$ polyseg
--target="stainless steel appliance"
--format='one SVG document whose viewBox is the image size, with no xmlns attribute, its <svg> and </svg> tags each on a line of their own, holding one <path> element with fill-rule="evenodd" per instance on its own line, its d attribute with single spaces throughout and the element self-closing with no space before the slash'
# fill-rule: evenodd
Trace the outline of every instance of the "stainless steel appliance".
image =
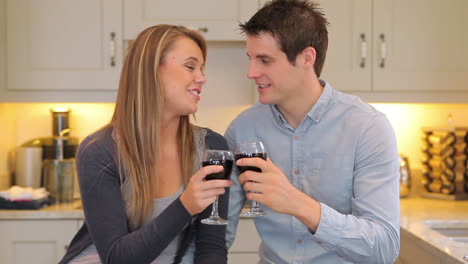
<svg viewBox="0 0 468 264">
<path fill-rule="evenodd" d="M 408 158 L 404 155 L 400 154 L 400 197 L 406 197 L 409 195 L 411 187 L 411 179 L 409 163 Z"/>
<path fill-rule="evenodd" d="M 15 180 L 14 184 L 22 187 L 26 187 L 39 188 L 41 185 L 41 179 L 42 157 L 42 147 L 20 147 L 16 149 Z"/>
<path fill-rule="evenodd" d="M 16 157 L 16 161 L 15 184 L 29 186 L 25 179 L 34 178 L 34 183 L 32 187 L 38 187 L 37 182 L 41 186 L 45 187 L 50 193 L 51 197 L 60 202 L 67 202 L 72 200 L 77 189 L 75 185 L 77 182 L 75 164 L 75 154 L 79 143 L 78 138 L 70 136 L 69 118 L 70 110 L 66 108 L 51 108 L 52 120 L 52 137 L 37 138 L 24 143 L 18 150 Z M 22 152 L 33 153 L 35 155 L 21 155 Z M 34 171 L 34 173 L 26 174 L 24 172 Z M 76 199 L 80 195 L 75 195 Z"/>
<path fill-rule="evenodd" d="M 70 110 L 67 108 L 54 108 L 50 110 L 52 114 L 52 137 L 46 137 L 33 139 L 27 142 L 22 145 L 24 147 L 40 147 L 43 149 L 42 156 L 42 160 L 51 159 L 66 159 L 75 157 L 76 150 L 78 146 L 78 138 L 70 136 L 71 130 L 69 126 L 69 122 Z"/>
</svg>

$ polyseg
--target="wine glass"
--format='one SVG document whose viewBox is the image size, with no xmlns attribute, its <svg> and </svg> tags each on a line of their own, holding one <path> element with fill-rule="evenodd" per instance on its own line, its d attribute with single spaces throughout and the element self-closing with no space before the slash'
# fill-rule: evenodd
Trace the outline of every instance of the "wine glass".
<svg viewBox="0 0 468 264">
<path fill-rule="evenodd" d="M 210 174 L 205 177 L 205 180 L 216 180 L 214 179 L 228 180 L 229 179 L 234 161 L 233 153 L 229 151 L 219 150 L 211 150 L 209 149 L 204 152 L 202 164 L 203 167 L 213 165 L 219 165 L 223 166 L 223 171 L 215 173 Z M 227 221 L 219 216 L 218 211 L 218 195 L 215 201 L 212 206 L 212 211 L 210 217 L 205 219 L 201 219 L 201 223 L 205 224 L 214 225 L 227 225 Z"/>
<path fill-rule="evenodd" d="M 236 144 L 235 157 L 236 160 L 243 158 L 251 158 L 258 157 L 266 160 L 267 156 L 265 149 L 261 141 L 253 141 L 249 142 L 242 142 Z M 259 203 L 255 201 L 251 201 L 250 210 L 243 213 L 242 216 L 245 217 L 254 217 L 266 215 L 266 212 L 259 207 Z M 255 167 L 251 166 L 238 166 L 241 173 L 245 172 L 245 171 L 249 170 L 257 172 L 262 172 L 260 168 Z"/>
</svg>

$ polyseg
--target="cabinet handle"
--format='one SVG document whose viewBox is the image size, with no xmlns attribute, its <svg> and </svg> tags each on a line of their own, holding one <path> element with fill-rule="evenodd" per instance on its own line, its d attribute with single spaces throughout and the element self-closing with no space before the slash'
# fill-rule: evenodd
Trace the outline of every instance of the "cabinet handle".
<svg viewBox="0 0 468 264">
<path fill-rule="evenodd" d="M 381 41 L 380 52 L 381 61 L 380 62 L 380 67 L 383 68 L 385 67 L 387 51 L 385 36 L 382 32 L 379 37 Z"/>
<path fill-rule="evenodd" d="M 367 43 L 364 32 L 360 34 L 361 44 L 361 58 L 360 67 L 363 68 L 365 67 L 365 63 L 367 55 Z"/>
<path fill-rule="evenodd" d="M 116 39 L 115 41 L 116 34 L 115 32 L 111 32 L 110 35 L 109 49 L 110 51 L 110 66 L 113 67 L 117 64 L 115 62 L 116 44 Z"/>
</svg>

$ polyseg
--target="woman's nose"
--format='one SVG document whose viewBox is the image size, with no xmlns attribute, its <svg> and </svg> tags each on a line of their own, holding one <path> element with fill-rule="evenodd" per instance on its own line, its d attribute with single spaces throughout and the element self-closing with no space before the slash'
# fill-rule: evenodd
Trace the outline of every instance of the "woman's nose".
<svg viewBox="0 0 468 264">
<path fill-rule="evenodd" d="M 207 81 L 206 77 L 203 72 L 200 72 L 196 79 L 196 83 L 199 83 L 203 85 L 204 83 L 205 85 Z"/>
</svg>

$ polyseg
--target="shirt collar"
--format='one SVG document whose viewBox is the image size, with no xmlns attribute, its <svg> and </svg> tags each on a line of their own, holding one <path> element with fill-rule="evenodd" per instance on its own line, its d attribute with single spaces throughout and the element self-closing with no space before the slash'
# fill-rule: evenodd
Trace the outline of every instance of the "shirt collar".
<svg viewBox="0 0 468 264">
<path fill-rule="evenodd" d="M 319 123 L 329 104 L 332 94 L 332 90 L 333 90 L 329 83 L 323 80 L 319 80 L 321 85 L 324 86 L 324 89 L 318 100 L 307 114 L 308 117 L 317 123 Z"/>
<path fill-rule="evenodd" d="M 324 90 L 317 101 L 307 114 L 306 117 L 309 117 L 314 123 L 319 123 L 329 104 L 332 94 L 333 90 L 330 84 L 323 80 L 319 80 L 321 85 L 324 86 Z M 276 121 L 281 125 L 287 124 L 286 120 L 278 109 L 275 105 L 270 105 L 271 108 Z"/>
<path fill-rule="evenodd" d="M 279 110 L 277 109 L 276 105 L 270 105 L 270 107 L 272 111 L 274 117 L 278 124 L 281 124 L 279 125 L 286 123 L 286 121 Z"/>
</svg>

